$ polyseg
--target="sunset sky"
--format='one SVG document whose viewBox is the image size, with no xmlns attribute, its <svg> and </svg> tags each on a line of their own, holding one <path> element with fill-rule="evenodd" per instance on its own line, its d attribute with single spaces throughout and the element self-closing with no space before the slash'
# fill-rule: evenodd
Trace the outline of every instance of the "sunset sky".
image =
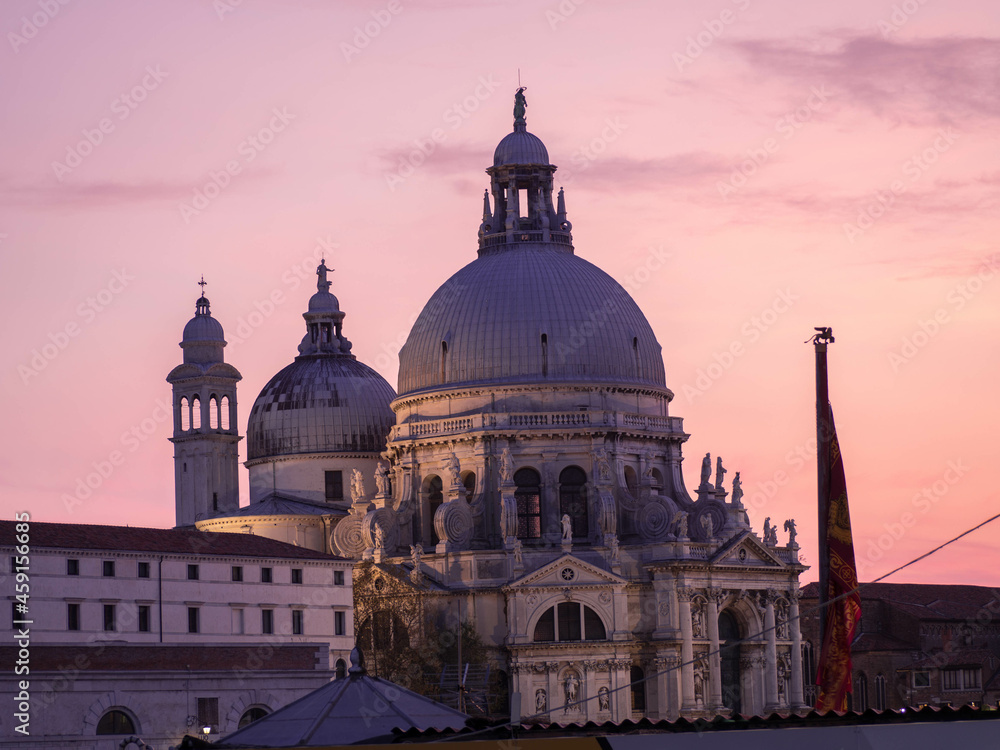
<svg viewBox="0 0 1000 750">
<path fill-rule="evenodd" d="M 173 0 L 165 2 L 6 0 L 1 9 L 0 231 L 4 412 L 0 472 L 3 518 L 27 509 L 35 520 L 170 527 L 175 516 L 167 373 L 182 360 L 178 342 L 205 276 L 213 313 L 227 330 L 226 358 L 244 374 L 238 390 L 241 432 L 258 391 L 295 356 L 319 258 L 325 255 L 355 354 L 396 385 L 399 348 L 423 303 L 451 274 L 476 257 L 476 238 L 494 145 L 510 130 L 518 70 L 527 95 L 527 128 L 544 140 L 565 192 L 577 253 L 622 282 L 644 310 L 662 346 L 673 414 L 686 420 L 686 484 L 696 485 L 701 458 L 709 450 L 742 478 L 754 528 L 795 517 L 810 580 L 816 579 L 815 436 L 813 326 L 832 325 L 837 341 L 830 348 L 831 395 L 846 467 L 860 578 L 868 581 L 999 512 L 1000 253 L 997 216 L 1000 185 L 1000 10 L 987 0 L 810 3 L 770 0 L 716 0 L 706 3 L 260 0 Z M 898 575 L 893 581 L 998 584 L 1000 521 Z"/>
</svg>

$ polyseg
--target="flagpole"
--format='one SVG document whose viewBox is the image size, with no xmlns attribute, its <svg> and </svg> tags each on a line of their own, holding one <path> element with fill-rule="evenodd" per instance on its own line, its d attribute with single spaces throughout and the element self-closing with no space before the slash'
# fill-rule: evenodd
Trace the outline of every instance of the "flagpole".
<svg viewBox="0 0 1000 750">
<path fill-rule="evenodd" d="M 817 509 L 818 513 L 818 540 L 820 625 L 819 642 L 824 643 L 826 613 L 825 608 L 828 598 L 828 584 L 827 519 L 827 505 L 829 501 L 830 479 L 830 447 L 831 431 L 829 423 L 830 412 L 828 387 L 827 344 L 834 341 L 831 327 L 816 327 L 817 334 L 812 337 L 815 351 L 816 388 L 817 469 L 818 497 Z"/>
</svg>

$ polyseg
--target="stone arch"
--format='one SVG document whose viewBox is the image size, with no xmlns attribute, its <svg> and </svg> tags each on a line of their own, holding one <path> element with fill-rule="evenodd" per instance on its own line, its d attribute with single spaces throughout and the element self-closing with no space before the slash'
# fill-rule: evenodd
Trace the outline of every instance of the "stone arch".
<svg viewBox="0 0 1000 750">
<path fill-rule="evenodd" d="M 224 734 L 235 732 L 238 727 L 239 721 L 243 714 L 251 708 L 256 707 L 265 708 L 270 714 L 282 706 L 266 689 L 244 691 L 232 702 L 224 720 Z"/>
<path fill-rule="evenodd" d="M 606 637 L 609 638 L 614 629 L 610 602 L 606 605 L 601 603 L 597 594 L 587 594 L 577 595 L 568 600 L 564 593 L 554 593 L 540 600 L 528 616 L 526 634 L 529 639 L 533 639 L 536 627 L 540 618 L 550 610 L 559 604 L 569 601 L 577 603 L 589 608 L 596 614 L 604 628 Z"/>
<path fill-rule="evenodd" d="M 104 694 L 91 703 L 83 719 L 83 736 L 96 735 L 97 725 L 103 715 L 110 710 L 122 711 L 132 720 L 137 734 L 143 731 L 138 715 L 134 695 L 125 691 L 111 691 Z"/>
<path fill-rule="evenodd" d="M 439 474 L 432 473 L 422 477 L 420 493 L 420 505 L 423 510 L 421 514 L 421 536 L 424 544 L 436 544 L 440 541 L 434 528 L 434 517 L 436 510 L 444 503 L 443 480 Z"/>
</svg>

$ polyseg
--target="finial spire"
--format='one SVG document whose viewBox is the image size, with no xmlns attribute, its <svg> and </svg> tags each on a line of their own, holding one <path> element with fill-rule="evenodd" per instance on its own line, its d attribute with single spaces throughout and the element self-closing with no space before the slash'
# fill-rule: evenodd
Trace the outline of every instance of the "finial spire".
<svg viewBox="0 0 1000 750">
<path fill-rule="evenodd" d="M 325 258 L 321 258 L 321 263 L 318 267 L 316 272 L 318 277 L 317 288 L 319 292 L 329 292 L 332 282 L 327 279 L 327 272 L 334 270 L 325 266 Z"/>
<path fill-rule="evenodd" d="M 524 93 L 526 87 L 520 85 L 515 94 L 514 121 L 514 129 L 522 131 L 526 129 L 525 111 L 526 109 L 526 99 Z"/>
<path fill-rule="evenodd" d="M 207 284 L 207 283 L 204 279 L 203 273 L 200 280 L 198 284 L 201 288 L 202 292 L 201 293 L 201 297 L 204 298 L 205 296 L 204 288 Z"/>
</svg>

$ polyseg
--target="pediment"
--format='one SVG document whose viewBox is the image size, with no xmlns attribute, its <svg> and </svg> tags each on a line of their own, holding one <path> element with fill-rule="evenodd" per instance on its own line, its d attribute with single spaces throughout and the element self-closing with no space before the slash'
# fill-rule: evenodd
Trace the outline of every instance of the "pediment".
<svg viewBox="0 0 1000 750">
<path fill-rule="evenodd" d="M 785 568 L 786 564 L 773 552 L 760 542 L 758 538 L 750 531 L 745 531 L 718 550 L 708 562 L 712 565 L 729 565 L 753 568 Z"/>
<path fill-rule="evenodd" d="M 623 585 L 628 582 L 623 578 L 570 554 L 564 555 L 510 583 L 509 588 L 540 588 L 549 587 L 562 589 L 570 585 Z"/>
</svg>

